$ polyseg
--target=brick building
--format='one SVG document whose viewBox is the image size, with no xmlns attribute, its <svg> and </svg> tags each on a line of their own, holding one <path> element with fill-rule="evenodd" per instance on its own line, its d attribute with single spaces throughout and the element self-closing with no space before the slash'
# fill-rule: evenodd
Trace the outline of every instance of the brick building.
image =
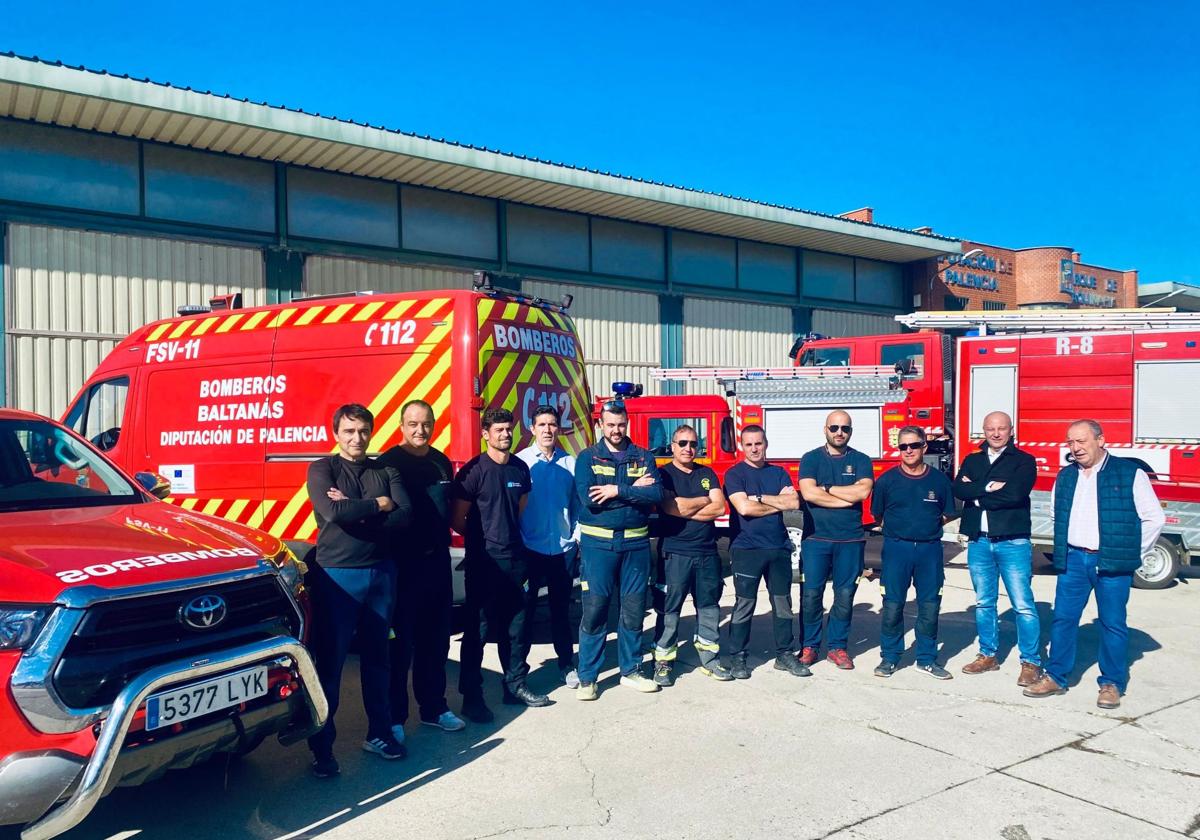
<svg viewBox="0 0 1200 840">
<path fill-rule="evenodd" d="M 913 307 L 926 310 L 961 310 L 1037 308 L 1132 308 L 1138 306 L 1137 270 L 1124 271 L 1087 264 L 1071 248 L 1055 246 L 1013 249 L 963 240 L 962 255 L 941 256 L 924 261 L 924 275 L 913 276 Z"/>
</svg>

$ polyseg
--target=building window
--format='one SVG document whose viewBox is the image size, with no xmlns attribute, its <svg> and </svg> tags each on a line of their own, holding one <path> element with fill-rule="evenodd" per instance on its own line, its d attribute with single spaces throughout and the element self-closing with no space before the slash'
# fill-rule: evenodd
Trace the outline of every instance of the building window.
<svg viewBox="0 0 1200 840">
<path fill-rule="evenodd" d="M 301 168 L 288 168 L 287 176 L 288 231 L 295 236 L 396 248 L 399 243 L 398 211 L 395 184 Z"/>
<path fill-rule="evenodd" d="M 509 262 L 528 265 L 558 268 L 586 272 L 588 268 L 588 220 L 585 216 L 509 203 L 506 208 L 506 230 Z"/>
<path fill-rule="evenodd" d="M 137 216 L 140 210 L 138 152 L 138 143 L 94 133 L 0 120 L 0 199 Z"/>
<path fill-rule="evenodd" d="M 693 285 L 735 287 L 736 260 L 736 246 L 734 240 L 715 236 L 672 230 L 670 268 L 672 282 Z"/>
<path fill-rule="evenodd" d="M 988 311 L 997 311 L 1006 309 L 1006 305 L 1004 301 L 986 300 L 983 303 L 983 310 Z"/>
<path fill-rule="evenodd" d="M 944 309 L 947 311 L 964 311 L 968 303 L 968 298 L 947 294 L 944 299 Z"/>
<path fill-rule="evenodd" d="M 605 275 L 636 278 L 661 282 L 664 278 L 665 235 L 662 228 L 601 218 L 593 218 L 591 222 L 592 250 L 592 271 L 598 274 Z"/>
<path fill-rule="evenodd" d="M 738 267 L 738 287 L 744 289 L 794 296 L 797 290 L 796 277 L 796 255 L 793 249 L 784 247 L 740 240 L 737 247 Z"/>
<path fill-rule="evenodd" d="M 498 259 L 497 208 L 494 200 L 429 189 L 404 186 L 401 190 L 402 220 L 402 240 L 404 249 L 462 256 L 490 260 Z"/>
<path fill-rule="evenodd" d="M 905 286 L 902 268 L 899 264 L 860 259 L 855 259 L 855 300 L 861 303 L 900 308 L 904 307 L 905 295 Z"/>
<path fill-rule="evenodd" d="M 145 144 L 143 153 L 145 186 L 145 210 L 148 217 L 218 226 L 272 232 L 275 228 L 275 177 L 273 164 L 156 144 Z"/>
<path fill-rule="evenodd" d="M 805 297 L 850 301 L 854 300 L 854 258 L 818 252 L 805 251 L 803 255 L 802 274 L 802 289 Z"/>
</svg>

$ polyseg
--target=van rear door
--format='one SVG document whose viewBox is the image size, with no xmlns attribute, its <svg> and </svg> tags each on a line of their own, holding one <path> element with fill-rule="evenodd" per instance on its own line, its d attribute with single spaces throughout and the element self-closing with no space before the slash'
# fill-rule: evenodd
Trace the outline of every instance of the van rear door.
<svg viewBox="0 0 1200 840">
<path fill-rule="evenodd" d="M 484 408 L 503 407 L 513 412 L 517 425 L 513 452 L 532 444 L 531 431 L 534 411 L 541 405 L 551 405 L 560 411 L 561 446 L 571 454 L 577 454 L 591 442 L 590 398 L 581 346 L 571 319 L 563 313 L 523 303 L 480 297 L 477 302 L 479 333 L 478 367 L 479 391 Z"/>
</svg>

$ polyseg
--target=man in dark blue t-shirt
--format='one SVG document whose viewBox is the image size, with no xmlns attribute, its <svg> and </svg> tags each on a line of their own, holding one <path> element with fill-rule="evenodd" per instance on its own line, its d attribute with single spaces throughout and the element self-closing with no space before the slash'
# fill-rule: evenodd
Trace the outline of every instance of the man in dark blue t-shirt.
<svg viewBox="0 0 1200 840">
<path fill-rule="evenodd" d="M 748 679 L 750 675 L 746 654 L 760 579 L 765 577 L 772 608 L 776 653 L 774 667 L 797 676 L 810 676 L 810 670 L 793 655 L 794 638 L 791 593 L 792 574 L 791 567 L 792 544 L 783 521 L 783 512 L 799 509 L 799 497 L 786 470 L 766 462 L 767 441 L 763 427 L 749 424 L 740 432 L 744 459 L 725 474 L 725 490 L 732 512 L 732 568 L 736 598 L 729 631 L 731 675 L 737 679 Z"/>
<path fill-rule="evenodd" d="M 826 582 L 832 579 L 834 599 L 828 622 L 828 659 L 840 669 L 853 670 L 853 663 L 846 650 L 856 587 L 863 570 L 865 539 L 862 527 L 863 501 L 870 495 L 873 484 L 873 464 L 867 456 L 848 445 L 853 432 L 851 416 L 846 412 L 838 409 L 827 416 L 824 430 L 826 444 L 805 454 L 799 468 L 799 490 L 806 504 L 802 562 L 803 573 L 802 600 L 804 637 L 800 660 L 805 665 L 813 665 L 819 654 L 824 614 L 823 598 Z"/>
<path fill-rule="evenodd" d="M 875 485 L 870 509 L 876 522 L 882 522 L 883 536 L 881 590 L 883 594 L 881 642 L 881 662 L 874 672 L 876 676 L 889 677 L 895 672 L 903 652 L 904 608 L 909 586 L 915 584 L 917 600 L 916 637 L 917 668 L 939 679 L 951 679 L 952 675 L 936 662 L 938 619 L 944 575 L 941 544 L 942 526 L 945 520 L 956 515 L 952 484 L 945 474 L 928 466 L 923 460 L 926 443 L 925 431 L 915 426 L 906 426 L 897 434 L 901 463 L 881 475 Z"/>
</svg>

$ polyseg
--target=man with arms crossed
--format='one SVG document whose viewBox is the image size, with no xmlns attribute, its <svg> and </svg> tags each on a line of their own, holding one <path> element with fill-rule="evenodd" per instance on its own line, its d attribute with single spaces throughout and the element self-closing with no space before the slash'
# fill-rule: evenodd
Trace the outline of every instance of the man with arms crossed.
<svg viewBox="0 0 1200 840">
<path fill-rule="evenodd" d="M 453 468 L 448 458 L 432 445 L 436 421 L 432 407 L 423 400 L 411 400 L 402 407 L 400 428 L 404 441 L 380 455 L 378 463 L 397 469 L 413 506 L 412 521 L 395 546 L 400 578 L 393 624 L 395 636 L 391 644 L 391 700 L 393 736 L 402 743 L 409 710 L 408 680 L 411 665 L 413 689 L 423 724 L 449 731 L 463 730 L 465 723 L 450 710 L 446 702 L 446 665 L 450 643 L 453 590 L 450 552 L 450 515 Z"/>
<path fill-rule="evenodd" d="M 1043 697 L 1065 693 L 1075 660 L 1079 621 L 1093 591 L 1095 595 L 1101 630 L 1097 706 L 1103 709 L 1118 709 L 1129 678 L 1127 607 L 1133 576 L 1162 531 L 1166 519 L 1146 473 L 1130 460 L 1112 456 L 1104 447 L 1103 429 L 1095 420 L 1079 420 L 1068 428 L 1067 445 L 1075 461 L 1059 471 L 1051 500 L 1054 517 L 1054 564 L 1058 574 L 1046 675 L 1022 692 L 1029 697 Z"/>
<path fill-rule="evenodd" d="M 600 425 L 601 440 L 578 455 L 574 474 L 579 503 L 582 615 L 580 627 L 577 700 L 591 701 L 598 696 L 596 682 L 603 659 L 610 601 L 615 587 L 619 594 L 618 659 L 621 673 L 620 684 L 644 693 L 656 692 L 660 687 L 640 673 L 641 657 L 640 645 L 650 564 L 648 520 L 652 508 L 662 500 L 662 487 L 654 456 L 631 442 L 627 434 L 628 416 L 622 401 L 612 400 L 603 404 Z"/>
<path fill-rule="evenodd" d="M 997 604 L 999 583 L 1002 579 L 1016 615 L 1017 638 L 1021 662 L 1017 685 L 1030 686 L 1041 678 L 1040 621 L 1032 591 L 1032 559 L 1030 497 L 1038 472 L 1034 457 L 1014 446 L 1012 420 L 1006 412 L 994 411 L 985 416 L 983 423 L 984 441 L 979 450 L 965 458 L 954 483 L 954 496 L 964 502 L 960 532 L 968 538 L 968 567 L 976 597 L 976 623 L 980 649 L 974 660 L 963 667 L 962 673 L 973 675 L 999 669 Z"/>
<path fill-rule="evenodd" d="M 957 514 L 950 479 L 923 462 L 927 436 L 920 427 L 906 426 L 899 431 L 897 440 L 901 463 L 881 475 L 873 488 L 871 511 L 874 519 L 881 524 L 884 537 L 880 588 L 883 595 L 881 639 L 881 661 L 874 671 L 875 676 L 890 677 L 897 668 L 903 652 L 904 610 L 909 586 L 915 584 L 917 604 L 916 633 L 916 660 L 918 669 L 938 679 L 951 679 L 952 675 L 936 661 L 938 623 L 944 574 L 941 540 L 943 522 Z"/>
<path fill-rule="evenodd" d="M 574 664 L 572 634 L 568 614 L 578 551 L 575 532 L 577 503 L 574 482 L 575 458 L 557 446 L 560 427 L 558 410 L 552 406 L 540 405 L 534 410 L 532 430 L 535 443 L 516 454 L 530 469 L 532 488 L 521 517 L 521 532 L 529 564 L 529 577 L 525 603 L 525 632 L 527 637 L 531 635 L 540 589 L 544 582 L 548 590 L 552 638 L 562 680 L 568 688 L 577 688 L 579 683 Z"/>
<path fill-rule="evenodd" d="M 460 673 L 459 684 L 464 718 L 484 724 L 495 718 L 483 699 L 482 656 L 490 631 L 498 636 L 498 651 L 503 674 L 505 704 L 539 707 L 550 705 L 552 701 L 526 687 L 528 646 L 524 626 L 524 595 L 528 582 L 528 566 L 520 533 L 520 514 L 530 490 L 529 470 L 524 462 L 511 456 L 514 422 L 512 413 L 502 408 L 490 408 L 483 412 L 481 424 L 487 450 L 466 463 L 454 479 L 455 501 L 452 516 L 453 528 L 465 537 L 466 607 L 465 624 L 460 649 Z"/>
<path fill-rule="evenodd" d="M 337 734 L 334 721 L 339 702 L 341 675 L 352 640 L 358 638 L 363 701 L 369 726 L 363 749 L 390 760 L 404 758 L 407 749 L 393 738 L 388 700 L 389 665 L 388 644 L 396 586 L 396 570 L 392 554 L 396 531 L 409 524 L 410 503 L 398 473 L 367 458 L 375 417 L 359 403 L 339 406 L 331 421 L 339 452 L 311 463 L 307 473 L 307 489 L 318 528 L 315 557 L 306 580 L 312 594 L 312 624 L 309 639 L 321 684 L 329 703 L 328 721 L 308 742 L 314 757 L 312 773 L 319 778 L 335 777 L 340 771 L 332 749 Z"/>
<path fill-rule="evenodd" d="M 747 650 L 760 579 L 765 578 L 772 609 L 776 656 L 773 668 L 798 676 L 810 676 L 810 669 L 794 656 L 793 610 L 791 596 L 792 575 L 791 560 L 793 546 L 783 521 L 783 511 L 798 510 L 800 499 L 786 470 L 767 462 L 767 440 L 762 426 L 754 424 L 745 427 L 740 435 L 743 460 L 728 470 L 725 477 L 725 490 L 732 512 L 733 535 L 731 539 L 732 568 L 736 599 L 729 629 L 731 675 L 736 679 L 748 679 L 751 673 L 747 663 Z"/>
<path fill-rule="evenodd" d="M 732 680 L 731 673 L 719 663 L 720 598 L 722 583 L 721 561 L 717 551 L 714 520 L 725 513 L 726 503 L 716 475 L 710 467 L 695 463 L 699 441 L 696 429 L 684 423 L 675 429 L 672 439 L 672 461 L 660 469 L 663 497 L 659 506 L 661 534 L 659 549 L 663 559 L 665 587 L 661 636 L 656 640 L 654 681 L 661 686 L 673 685 L 680 612 L 687 593 L 691 589 L 697 616 L 697 626 L 694 643 L 700 662 L 700 672 L 719 681 Z"/>
<path fill-rule="evenodd" d="M 846 412 L 838 409 L 827 416 L 824 431 L 826 444 L 805 454 L 800 462 L 799 491 L 806 503 L 802 560 L 803 575 L 802 592 L 804 640 L 799 659 L 805 665 L 812 665 L 819 656 L 824 612 L 823 600 L 826 582 L 832 579 L 834 598 L 827 627 L 828 659 L 840 669 L 851 670 L 854 666 L 847 649 L 855 591 L 864 567 L 865 536 L 862 527 L 862 508 L 873 487 L 873 464 L 867 456 L 848 445 L 853 432 L 851 416 Z"/>
</svg>

